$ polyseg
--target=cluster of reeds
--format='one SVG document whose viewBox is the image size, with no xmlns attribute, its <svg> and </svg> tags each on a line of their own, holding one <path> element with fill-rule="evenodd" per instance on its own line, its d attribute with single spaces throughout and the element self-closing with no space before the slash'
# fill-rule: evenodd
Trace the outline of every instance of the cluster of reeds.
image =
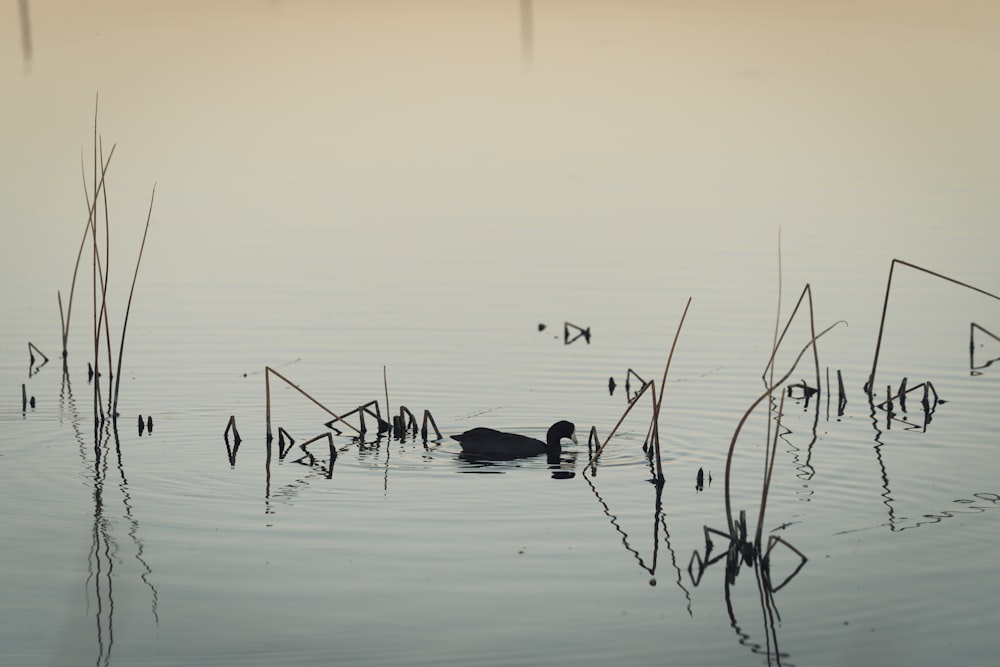
<svg viewBox="0 0 1000 667">
<path fill-rule="evenodd" d="M 299 385 L 272 367 L 265 368 L 266 438 L 268 477 L 273 444 L 271 376 L 275 377 L 333 418 L 323 424 L 325 430 L 306 439 L 298 444 L 303 455 L 295 461 L 312 467 L 318 460 L 306 447 L 325 438 L 329 448 L 329 465 L 327 476 L 332 475 L 332 467 L 338 453 L 333 438 L 348 432 L 352 440 L 346 447 L 364 444 L 369 433 L 374 432 L 376 440 L 386 435 L 401 441 L 409 437 L 416 439 L 418 432 L 425 446 L 430 441 L 439 441 L 442 435 L 430 411 L 424 409 L 422 422 L 418 423 L 416 415 L 404 405 L 400 406 L 397 414 L 392 415 L 389 406 L 388 383 L 385 369 L 383 369 L 385 408 L 384 413 L 378 400 L 368 401 L 351 410 L 338 414 Z M 228 458 L 231 465 L 235 465 L 236 457 L 241 441 L 236 425 L 235 416 L 231 416 L 224 432 Z M 297 440 L 283 427 L 277 426 L 278 458 L 283 461 Z M 348 417 L 356 417 L 356 424 L 350 421 Z"/>
<path fill-rule="evenodd" d="M 813 396 L 820 391 L 820 370 L 817 340 L 841 322 L 836 322 L 817 334 L 816 329 L 811 286 L 807 283 L 803 288 L 796 303 L 783 328 L 781 324 L 782 281 L 780 235 L 778 249 L 778 295 L 771 354 L 762 374 L 762 379 L 765 389 L 751 404 L 739 420 L 731 438 L 727 454 L 724 478 L 726 531 L 704 526 L 705 548 L 704 558 L 695 550 L 687 568 L 696 586 L 704 569 L 723 558 L 726 559 L 727 583 L 734 581 L 741 564 L 759 565 L 770 583 L 769 559 L 773 549 L 781 543 L 800 558 L 799 567 L 777 587 L 768 586 L 771 594 L 783 586 L 803 567 L 807 559 L 799 550 L 779 536 L 770 535 L 766 545 L 763 544 L 763 524 L 772 478 L 786 395 L 791 391 L 781 391 L 808 350 L 812 350 L 816 386 L 812 387 L 804 381 L 796 385 L 802 390 L 804 396 Z M 763 475 L 757 521 L 755 531 L 748 525 L 746 509 L 740 509 L 738 518 L 734 518 L 731 488 L 733 459 L 741 433 L 751 414 L 766 401 L 768 408 Z M 809 339 L 792 361 L 784 374 L 776 379 L 776 359 L 790 328 L 804 303 L 808 307 Z M 712 534 L 722 538 L 727 542 L 727 548 L 713 558 Z M 781 395 L 776 401 L 776 393 Z"/>
<path fill-rule="evenodd" d="M 704 530 L 706 545 L 704 558 L 695 550 L 688 569 L 695 583 L 706 567 L 723 558 L 727 559 L 727 580 L 734 579 L 741 563 L 752 564 L 759 562 L 765 569 L 773 549 L 780 544 L 796 554 L 801 559 L 795 570 L 778 585 L 769 587 L 773 593 L 786 584 L 805 564 L 807 557 L 780 536 L 770 535 L 765 545 L 763 538 L 763 527 L 784 410 L 784 398 L 801 392 L 799 397 L 808 401 L 820 392 L 820 373 L 817 340 L 842 322 L 838 322 L 817 333 L 815 327 L 811 288 L 806 284 L 784 328 L 779 335 L 780 311 L 780 267 L 779 263 L 779 304 L 771 355 L 762 377 L 766 388 L 752 403 L 740 419 L 731 438 L 726 460 L 725 489 L 726 530 L 718 530 L 705 525 Z M 891 264 L 870 375 L 864 386 L 874 413 L 876 409 L 886 411 L 890 425 L 898 411 L 907 412 L 907 400 L 919 396 L 919 403 L 924 415 L 923 429 L 929 423 L 936 406 L 944 403 L 930 380 L 909 386 L 905 376 L 898 386 L 886 385 L 885 400 L 876 403 L 874 387 L 896 265 L 905 266 L 998 300 L 996 295 L 953 278 L 895 258 Z M 756 526 L 749 526 L 746 510 L 734 511 L 731 489 L 733 460 L 738 441 L 751 414 L 766 402 L 768 406 L 768 428 L 764 460 L 764 470 Z M 776 378 L 776 356 L 802 303 L 808 303 L 809 338 L 781 377 Z M 803 357 L 811 348 L 816 379 L 814 388 L 805 382 L 786 384 Z M 842 374 L 837 371 L 838 415 L 842 414 L 847 401 Z M 725 539 L 729 547 L 713 558 L 712 535 Z M 920 425 L 907 423 L 905 428 L 920 429 Z M 832 393 L 827 378 L 827 397 Z M 974 334 L 978 325 L 974 325 L 970 336 Z M 970 365 L 974 369 L 975 365 L 971 356 Z M 973 346 L 970 339 L 970 355 Z"/>
<path fill-rule="evenodd" d="M 807 562 L 806 556 L 788 541 L 777 535 L 770 535 L 764 545 L 763 526 L 782 427 L 787 391 L 780 391 L 792 374 L 806 352 L 812 349 L 817 381 L 817 386 L 813 388 L 803 382 L 799 385 L 807 396 L 819 393 L 819 365 L 816 341 L 839 323 L 835 324 L 816 334 L 810 285 L 806 284 L 783 331 L 778 335 L 780 319 L 780 300 L 771 355 L 763 375 L 765 389 L 743 414 L 732 436 L 727 454 L 724 483 L 725 506 L 727 523 L 724 531 L 704 525 L 705 551 L 704 556 L 695 549 L 688 565 L 688 572 L 694 585 L 698 585 L 705 570 L 717 562 L 725 560 L 727 594 L 744 564 L 755 568 L 759 573 L 758 580 L 764 599 L 769 601 L 771 596 L 791 581 Z M 735 518 L 731 490 L 733 457 L 742 431 L 752 413 L 766 401 L 768 405 L 767 435 L 763 467 L 763 474 L 757 520 L 755 529 L 748 523 L 747 510 L 741 509 Z M 787 371 L 779 378 L 775 379 L 775 359 L 779 348 L 803 301 L 807 296 L 809 306 L 810 338 L 797 354 Z M 792 572 L 776 585 L 771 578 L 770 560 L 773 550 L 779 545 L 784 546 L 800 559 Z M 713 535 L 725 541 L 726 547 L 714 555 Z"/>
<path fill-rule="evenodd" d="M 128 320 L 149 228 L 155 192 L 154 185 L 123 318 L 117 356 L 113 355 L 108 302 L 108 288 L 110 273 L 110 221 L 106 183 L 107 174 L 116 146 L 112 145 L 106 156 L 103 146 L 103 140 L 98 131 L 97 112 L 95 107 L 93 138 L 93 165 L 89 184 L 83 159 L 81 165 L 87 210 L 87 218 L 74 267 L 68 300 L 64 310 L 61 292 L 57 292 L 61 323 L 63 370 L 68 375 L 68 344 L 72 312 L 78 275 L 85 251 L 88 247 L 91 261 L 92 311 L 92 339 L 93 357 L 90 372 L 93 383 L 95 423 L 103 423 L 108 417 L 113 422 L 117 422 L 121 372 Z M 108 377 L 106 400 L 102 395 L 102 366 Z M 102 364 L 102 346 L 106 354 Z"/>
<path fill-rule="evenodd" d="M 639 399 L 648 391 L 651 398 L 651 417 L 647 434 L 643 447 L 654 465 L 653 480 L 658 486 L 666 483 L 662 465 L 659 420 L 665 385 L 676 346 L 692 299 L 688 298 L 673 339 L 660 384 L 659 396 L 657 393 L 655 381 L 645 382 L 635 396 L 629 396 L 628 406 L 603 442 L 594 449 L 598 440 L 596 427 L 592 427 L 588 439 L 591 452 L 588 462 L 584 468 L 585 476 L 588 470 L 596 474 L 596 464 L 601 454 L 633 408 L 639 403 Z M 628 377 L 625 384 L 628 392 Z"/>
</svg>

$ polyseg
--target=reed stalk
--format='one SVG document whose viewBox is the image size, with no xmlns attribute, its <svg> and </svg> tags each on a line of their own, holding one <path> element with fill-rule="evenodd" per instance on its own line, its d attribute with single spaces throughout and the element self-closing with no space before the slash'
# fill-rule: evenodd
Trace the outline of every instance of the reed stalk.
<svg viewBox="0 0 1000 667">
<path fill-rule="evenodd" d="M 777 448 L 777 443 L 780 432 L 784 406 L 785 397 L 785 393 L 782 391 L 779 405 L 773 440 L 769 450 L 768 456 L 765 457 L 765 463 L 764 480 L 758 518 L 754 546 L 760 552 L 764 517 L 768 494 L 773 472 L 774 463 L 776 458 Z"/>
<path fill-rule="evenodd" d="M 810 328 L 810 332 L 814 355 L 814 363 L 816 375 L 816 387 L 820 388 L 820 367 L 818 357 L 818 350 L 815 344 L 817 338 L 816 334 L 811 286 L 807 283 L 804 287 L 782 332 L 777 338 L 767 365 L 764 375 L 770 373 L 771 383 L 763 376 L 766 384 L 773 384 L 773 367 L 776 355 L 804 299 L 807 299 Z"/>
<path fill-rule="evenodd" d="M 638 399 L 649 389 L 655 384 L 652 380 L 645 383 L 642 388 L 637 394 L 634 400 L 630 402 L 625 410 L 607 437 L 584 467 L 584 474 L 586 474 L 586 469 L 594 464 L 625 419 L 638 402 Z M 655 401 L 653 405 L 655 407 Z"/>
<path fill-rule="evenodd" d="M 28 345 L 29 351 L 29 355 L 32 355 L 31 361 L 34 362 L 33 355 L 36 351 L 43 359 L 43 364 L 49 361 L 48 357 L 36 346 L 31 342 L 29 340 Z"/>
<path fill-rule="evenodd" d="M 231 415 L 227 424 L 226 428 L 224 432 L 224 437 L 228 438 L 231 432 L 237 445 L 241 442 L 241 438 L 237 429 L 235 415 Z"/>
<path fill-rule="evenodd" d="M 675 331 L 675 334 L 665 366 L 661 381 L 659 398 L 654 400 L 653 423 L 654 436 L 653 439 L 655 449 L 656 463 L 658 482 L 661 483 L 665 480 L 662 471 L 661 452 L 659 434 L 659 418 L 662 401 L 665 391 L 667 377 L 677 343 L 691 303 L 692 299 L 690 296 L 687 301 L 679 323 Z"/>
<path fill-rule="evenodd" d="M 67 354 L 69 328 L 78 272 L 86 242 L 96 215 L 96 201 L 91 203 L 90 198 L 85 186 L 84 192 L 88 205 L 88 219 L 81 240 L 74 268 L 66 311 L 64 317 L 62 305 L 61 293 L 57 291 L 57 296 L 59 304 L 62 329 L 63 353 L 64 365 Z M 102 165 L 99 187 L 103 190 L 107 171 L 114 153 L 115 146 L 113 145 L 106 162 Z M 81 169 L 84 166 L 81 161 Z M 86 178 L 84 173 L 84 182 Z"/>
<path fill-rule="evenodd" d="M 391 411 L 389 402 L 387 380 L 387 370 L 385 365 L 383 365 L 383 377 L 385 397 L 386 407 L 386 414 L 387 416 L 391 414 Z"/>
<path fill-rule="evenodd" d="M 809 347 L 814 345 L 816 340 L 824 335 L 840 323 L 839 320 L 812 337 L 801 350 L 786 373 L 778 380 L 770 384 L 767 388 L 750 406 L 745 412 L 739 421 L 732 437 L 727 455 L 724 484 L 725 484 L 725 500 L 727 520 L 727 525 L 731 534 L 735 534 L 736 528 L 732 515 L 731 494 L 731 469 L 733 457 L 737 440 L 742 429 L 751 414 L 761 402 L 771 396 L 774 390 L 782 385 L 791 375 Z"/>
<path fill-rule="evenodd" d="M 778 333 L 780 326 L 781 308 L 782 310 L 783 284 L 782 258 L 781 247 L 781 229 L 779 225 L 778 231 L 777 250 L 777 272 L 778 280 L 777 301 L 774 331 L 772 339 L 772 350 L 769 364 L 765 369 L 765 374 L 768 374 L 769 367 L 769 377 L 765 381 L 765 386 L 773 384 L 774 374 L 774 366 L 773 361 L 776 355 L 780 343 Z M 770 441 L 771 419 L 769 418 L 767 422 L 767 441 Z M 773 404 L 773 394 L 769 403 L 769 412 Z M 789 326 L 794 316 L 794 310 L 793 315 L 789 322 Z"/>
<path fill-rule="evenodd" d="M 270 375 L 272 374 L 276 376 L 327 413 L 335 418 L 334 421 L 341 421 L 354 431 L 360 435 L 360 431 L 311 395 L 272 367 L 265 366 L 266 415 L 266 420 L 267 442 L 269 443 L 273 440 L 271 425 L 271 406 Z"/>
<path fill-rule="evenodd" d="M 427 427 L 428 421 L 433 428 L 436 435 L 436 440 L 441 440 L 443 437 L 432 415 L 429 410 L 425 409 L 423 415 L 423 421 L 421 431 L 422 438 L 426 443 L 428 432 Z"/>
<path fill-rule="evenodd" d="M 632 401 L 630 385 L 630 379 L 634 376 L 639 381 L 640 387 L 644 386 L 647 382 L 640 376 L 632 368 L 628 368 L 626 373 L 625 390 L 627 401 Z"/>
<path fill-rule="evenodd" d="M 114 396 L 111 410 L 112 418 L 117 419 L 117 404 L 118 404 L 122 362 L 128 321 L 131 306 L 140 265 L 148 232 L 155 195 L 156 187 L 154 183 L 151 195 L 150 203 L 141 244 L 137 259 L 123 321 L 115 378 Z"/>
<path fill-rule="evenodd" d="M 112 388 L 111 381 L 119 376 L 117 371 L 114 376 L 110 376 L 113 363 L 111 347 L 110 324 L 110 319 L 107 308 L 107 295 L 110 265 L 110 231 L 109 210 L 107 198 L 107 188 L 102 186 L 100 189 L 104 212 L 105 247 L 104 252 L 103 270 L 101 282 L 102 295 L 101 300 L 102 305 L 100 319 L 103 323 L 109 374 L 108 391 L 108 408 L 113 420 L 117 419 L 116 401 L 112 401 Z M 98 138 L 98 144 L 96 148 L 99 152 L 101 165 L 104 165 L 103 139 Z M 100 256 L 98 256 L 99 270 L 100 268 Z M 96 215 L 94 221 L 96 226 Z"/>
<path fill-rule="evenodd" d="M 884 332 L 885 323 L 895 268 L 897 264 L 920 271 L 937 278 L 974 291 L 999 301 L 1000 297 L 987 291 L 945 275 L 905 261 L 895 257 L 891 262 L 886 286 L 882 311 L 870 375 L 864 389 L 873 401 L 874 383 Z"/>
</svg>

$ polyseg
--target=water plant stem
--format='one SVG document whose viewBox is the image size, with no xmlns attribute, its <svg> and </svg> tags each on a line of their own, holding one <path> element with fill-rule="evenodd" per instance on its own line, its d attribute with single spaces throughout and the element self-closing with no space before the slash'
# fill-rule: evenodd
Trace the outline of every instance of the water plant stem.
<svg viewBox="0 0 1000 667">
<path fill-rule="evenodd" d="M 148 233 L 153 205 L 155 198 L 156 185 L 154 184 L 151 195 L 150 203 L 141 244 L 137 259 L 125 312 L 124 316 L 115 376 L 115 383 L 113 399 L 111 410 L 112 419 L 117 420 L 117 411 L 121 374 L 121 370 L 128 320 L 138 274 Z"/>
</svg>

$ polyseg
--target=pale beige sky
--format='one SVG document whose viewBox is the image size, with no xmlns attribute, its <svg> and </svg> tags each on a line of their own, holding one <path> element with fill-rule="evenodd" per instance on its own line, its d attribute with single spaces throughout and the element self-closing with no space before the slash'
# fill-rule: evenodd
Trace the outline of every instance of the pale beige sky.
<svg viewBox="0 0 1000 667">
<path fill-rule="evenodd" d="M 1000 39 L 1000 6 L 987 2 L 851 2 L 673 2 L 535 1 L 533 62 L 521 61 L 519 2 L 501 0 L 398 2 L 164 2 L 30 3 L 33 57 L 26 66 L 18 38 L 17 2 L 4 5 L 0 21 L 10 35 L 0 54 L 6 124 L 0 164 L 9 210 L 23 216 L 45 197 L 53 216 L 74 230 L 80 221 L 59 211 L 79 211 L 79 152 L 89 150 L 94 94 L 100 90 L 102 133 L 119 144 L 115 175 L 122 209 L 143 212 L 150 184 L 159 181 L 165 209 L 220 243 L 234 225 L 265 229 L 278 217 L 284 226 L 317 226 L 334 216 L 359 230 L 410 221 L 421 229 L 503 223 L 506 228 L 579 225 L 599 230 L 614 224 L 655 234 L 660 220 L 683 221 L 686 228 L 715 224 L 733 237 L 804 221 L 864 232 L 876 225 L 947 225 L 991 235 L 1000 201 Z"/>
</svg>

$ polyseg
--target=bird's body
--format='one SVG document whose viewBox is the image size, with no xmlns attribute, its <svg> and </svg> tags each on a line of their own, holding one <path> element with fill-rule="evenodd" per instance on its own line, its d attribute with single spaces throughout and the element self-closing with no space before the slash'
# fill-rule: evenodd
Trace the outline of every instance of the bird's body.
<svg viewBox="0 0 1000 667">
<path fill-rule="evenodd" d="M 518 434 L 502 432 L 491 428 L 479 427 L 451 437 L 459 442 L 465 455 L 489 459 L 511 459 L 535 456 L 543 454 L 558 455 L 561 450 L 561 440 L 566 437 L 576 443 L 574 425 L 567 421 L 559 421 L 550 427 L 545 441 Z"/>
</svg>

